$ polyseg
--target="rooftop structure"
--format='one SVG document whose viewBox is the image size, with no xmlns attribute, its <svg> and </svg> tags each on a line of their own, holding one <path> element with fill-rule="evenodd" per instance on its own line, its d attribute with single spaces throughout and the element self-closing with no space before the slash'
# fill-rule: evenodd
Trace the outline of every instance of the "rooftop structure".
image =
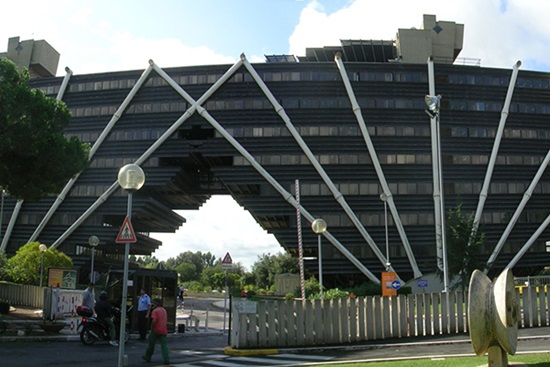
<svg viewBox="0 0 550 367">
<path fill-rule="evenodd" d="M 8 48 L 6 52 L 0 52 L 0 58 L 5 57 L 14 62 L 18 67 L 20 71 L 26 68 L 32 77 L 48 77 L 55 76 L 57 71 L 60 55 L 53 47 L 43 40 L 34 41 L 30 40 L 20 41 L 20 37 L 14 37 L 9 39 L 8 44 Z"/>
</svg>

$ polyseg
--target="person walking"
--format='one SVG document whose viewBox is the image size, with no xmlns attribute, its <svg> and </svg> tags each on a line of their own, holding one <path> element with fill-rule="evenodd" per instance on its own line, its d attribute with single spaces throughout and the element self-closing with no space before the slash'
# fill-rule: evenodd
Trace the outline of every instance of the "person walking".
<svg viewBox="0 0 550 367">
<path fill-rule="evenodd" d="M 95 284 L 92 282 L 90 282 L 86 290 L 84 291 L 82 301 L 82 306 L 88 307 L 89 308 L 94 312 L 95 303 L 94 294 L 94 290 Z"/>
<path fill-rule="evenodd" d="M 140 291 L 140 297 L 138 301 L 138 327 L 140 336 L 139 340 L 145 340 L 148 328 L 148 323 L 150 315 L 151 309 L 151 301 L 150 297 L 143 288 Z"/>
<path fill-rule="evenodd" d="M 158 340 L 161 345 L 161 352 L 165 366 L 170 364 L 169 357 L 169 351 L 167 345 L 167 313 L 160 299 L 157 298 L 153 300 L 153 309 L 150 316 L 152 321 L 151 324 L 151 330 L 148 337 L 148 344 L 145 353 L 141 358 L 147 362 L 150 362 L 154 351 L 156 341 Z"/>
</svg>

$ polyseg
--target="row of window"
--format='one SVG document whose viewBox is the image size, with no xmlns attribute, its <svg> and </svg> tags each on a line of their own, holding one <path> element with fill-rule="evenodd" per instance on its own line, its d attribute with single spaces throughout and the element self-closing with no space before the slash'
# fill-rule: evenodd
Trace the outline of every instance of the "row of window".
<svg viewBox="0 0 550 367">
<path fill-rule="evenodd" d="M 124 254 L 106 253 L 104 253 L 104 251 L 100 249 L 95 249 L 94 256 L 98 258 L 102 258 L 107 259 L 114 260 L 122 262 L 124 261 Z M 91 256 L 91 248 L 89 247 L 77 245 L 75 247 L 75 255 L 82 255 Z"/>
<path fill-rule="evenodd" d="M 322 154 L 320 155 L 314 155 L 319 163 L 323 165 L 351 165 L 372 164 L 369 154 Z M 378 159 L 381 164 L 401 165 L 402 164 L 431 164 L 431 154 L 379 154 Z M 263 155 L 254 157 L 256 161 L 262 165 L 307 165 L 311 164 L 306 155 Z M 496 165 L 523 165 L 538 166 L 544 161 L 544 156 L 499 155 L 496 159 Z M 444 160 L 446 161 L 450 160 L 454 165 L 486 165 L 488 162 L 488 155 L 445 155 Z M 250 165 L 249 161 L 242 156 L 235 156 L 233 159 L 233 166 L 245 166 Z"/>
<path fill-rule="evenodd" d="M 370 247 L 364 243 L 362 243 L 355 245 L 351 245 L 348 243 L 346 247 L 351 254 L 358 258 L 374 258 L 375 256 Z M 403 258 L 407 256 L 404 246 L 399 242 L 395 241 L 389 243 L 390 260 L 399 257 Z M 324 245 L 323 248 L 323 261 L 331 261 L 327 259 L 343 259 L 344 255 L 339 250 L 332 246 Z M 414 255 L 418 257 L 435 256 L 436 254 L 436 249 L 435 245 L 423 246 L 418 246 L 414 244 Z M 507 240 L 501 250 L 501 254 L 515 254 L 524 244 L 523 242 Z M 546 250 L 544 241 L 537 241 L 530 247 L 529 252 L 540 253 Z M 305 247 L 304 250 L 307 255 L 305 256 L 317 256 L 317 247 Z"/>
<path fill-rule="evenodd" d="M 400 213 L 399 218 L 404 226 L 414 226 L 425 225 L 430 226 L 434 225 L 434 216 L 432 212 L 420 213 Z M 345 214 L 325 214 L 321 217 L 326 221 L 328 228 L 345 227 L 354 227 L 352 220 Z M 509 223 L 511 217 L 511 213 L 505 212 L 483 212 L 481 219 L 481 224 L 505 224 Z M 357 214 L 361 223 L 365 228 L 372 227 L 379 227 L 385 225 L 386 216 L 383 214 Z M 525 211 L 519 216 L 518 223 L 541 223 L 547 218 L 547 212 Z M 395 225 L 392 215 L 388 215 L 388 226 L 394 227 Z"/>
<path fill-rule="evenodd" d="M 400 213 L 399 216 L 403 225 L 407 226 L 430 225 L 434 225 L 434 216 L 432 212 L 416 212 L 414 213 Z M 342 227 L 353 227 L 354 225 L 350 218 L 345 214 L 325 214 L 322 218 L 326 221 L 329 228 Z M 357 214 L 360 221 L 365 227 L 375 227 L 384 226 L 386 217 L 383 213 L 371 213 L 367 214 Z M 509 222 L 511 215 L 509 212 L 484 212 L 481 221 L 482 224 L 505 224 Z M 541 223 L 547 216 L 546 212 L 527 211 L 522 213 L 518 221 L 520 223 Z M 57 215 L 53 217 L 51 223 L 55 225 L 69 225 L 78 219 L 79 214 L 65 214 L 61 215 Z M 20 223 L 24 225 L 37 225 L 43 217 L 38 214 L 30 214 L 24 213 L 19 216 Z M 390 214 L 388 217 L 388 225 L 394 227 L 394 222 Z"/>
<path fill-rule="evenodd" d="M 396 71 L 349 71 L 348 76 L 350 80 L 357 82 L 387 82 L 410 83 L 428 83 L 427 71 Z M 315 81 L 337 81 L 342 80 L 339 71 L 304 70 L 306 71 L 257 71 L 264 82 L 292 82 Z M 459 74 L 452 73 L 448 75 L 438 75 L 438 82 L 446 77 L 448 83 L 459 85 L 508 86 L 510 79 L 510 75 L 498 76 Z M 118 89 L 128 89 L 133 87 L 137 81 L 136 77 L 115 79 L 69 83 L 69 92 L 95 91 Z M 174 81 L 180 85 L 211 85 L 221 78 L 222 73 L 178 75 L 171 76 Z M 544 89 L 550 89 L 550 82 L 546 79 L 518 77 L 515 86 L 519 88 Z M 254 78 L 248 73 L 236 73 L 227 82 L 232 83 L 252 82 Z M 156 74 L 148 78 L 145 86 L 155 87 L 169 85 L 164 79 Z M 51 95 L 58 93 L 60 85 L 43 87 L 44 92 Z"/>
<path fill-rule="evenodd" d="M 362 136 L 359 126 L 342 125 L 344 126 L 299 126 L 295 127 L 300 136 Z M 427 137 L 431 135 L 429 126 L 367 126 L 369 136 L 406 136 Z M 226 131 L 235 138 L 266 137 L 286 137 L 291 136 L 287 126 L 282 126 L 272 127 L 249 127 L 227 128 Z M 108 140 L 113 141 L 152 140 L 156 140 L 167 130 L 151 127 L 150 128 L 115 131 L 109 135 Z M 504 139 L 527 139 L 550 140 L 550 130 L 534 129 L 504 128 Z M 450 130 L 450 136 L 464 138 L 495 138 L 496 128 L 470 127 L 460 127 L 452 126 Z M 72 134 L 85 142 L 93 142 L 98 139 L 100 132 L 84 131 Z M 224 137 L 216 130 L 215 137 L 220 138 Z"/>
<path fill-rule="evenodd" d="M 409 136 L 426 137 L 431 135 L 429 126 L 368 126 L 367 129 L 370 136 Z M 296 129 L 301 136 L 362 136 L 359 126 L 297 126 Z M 249 127 L 227 128 L 227 132 L 234 137 L 270 137 L 291 136 L 289 130 L 284 126 L 276 127 Z M 464 138 L 468 137 L 473 138 L 494 138 L 496 135 L 496 128 L 472 127 L 462 127 L 452 126 L 450 129 L 450 136 Z M 504 128 L 504 138 L 532 139 L 546 140 L 550 139 L 550 130 L 536 129 Z M 216 131 L 216 137 L 223 137 L 220 133 Z"/>
<path fill-rule="evenodd" d="M 126 158 L 118 157 L 96 157 L 91 160 L 89 167 L 94 168 L 105 168 L 122 167 L 127 164 L 134 163 L 138 158 L 132 158 L 124 157 Z M 141 167 L 145 168 L 150 167 L 159 167 L 159 158 L 151 157 L 141 164 Z"/>
<path fill-rule="evenodd" d="M 406 182 L 388 183 L 389 191 L 395 195 L 431 195 L 433 192 L 433 187 L 431 182 L 420 182 L 416 183 Z M 381 186 L 377 183 L 335 183 L 336 188 L 344 195 L 378 196 L 383 192 Z M 444 186 L 445 195 L 478 195 L 481 191 L 482 184 L 479 182 L 461 182 L 457 183 L 445 183 Z M 528 183 L 514 182 L 503 183 L 501 182 L 492 182 L 489 188 L 489 194 L 523 194 L 529 185 Z M 332 194 L 327 186 L 323 183 L 301 183 L 300 188 L 301 196 L 332 196 Z M 550 194 L 550 182 L 539 182 L 532 193 L 537 194 Z M 295 188 L 291 187 L 288 191 L 292 192 Z"/>
<path fill-rule="evenodd" d="M 305 98 L 283 98 L 280 102 L 284 109 L 351 109 L 349 99 L 343 97 L 333 98 Z M 248 99 L 217 100 L 207 101 L 205 107 L 208 111 L 223 110 L 268 110 L 274 108 L 266 98 L 250 98 Z M 422 99 L 366 98 L 357 100 L 361 108 L 378 109 L 408 109 L 422 111 L 425 107 Z M 165 102 L 135 103 L 129 106 L 124 113 L 131 114 L 174 113 L 183 114 L 191 106 L 182 100 L 175 102 Z M 94 106 L 70 107 L 69 110 L 73 117 L 113 116 L 119 107 L 115 105 L 105 105 L 103 106 Z M 500 105 L 474 101 L 463 101 L 457 100 L 449 102 L 449 110 L 487 111 L 500 112 Z M 525 113 L 550 114 L 550 105 L 536 104 L 515 103 L 510 108 L 512 114 L 518 112 Z M 474 131 L 473 136 L 494 136 L 494 130 L 488 127 L 485 132 L 481 128 Z M 533 131 L 527 134 L 539 136 L 543 139 L 547 138 L 548 132 Z M 462 136 L 468 132 L 462 130 L 457 128 L 456 136 Z"/>
<path fill-rule="evenodd" d="M 335 183 L 337 190 L 344 195 L 349 196 L 374 196 L 378 197 L 382 193 L 382 189 L 378 183 Z M 394 195 L 432 195 L 433 191 L 433 187 L 431 182 L 401 182 L 397 183 L 388 183 L 389 189 Z M 481 183 L 477 182 L 446 183 L 444 186 L 445 195 L 478 195 L 481 190 Z M 495 183 L 490 183 L 489 195 L 504 194 L 523 194 L 528 187 L 528 183 L 508 182 L 510 183 Z M 70 193 L 71 197 L 98 197 L 108 190 L 111 185 L 86 185 L 82 184 L 74 186 Z M 327 185 L 323 183 L 301 183 L 300 190 L 302 196 L 333 196 Z M 539 182 L 534 189 L 534 194 L 550 194 L 550 182 Z M 123 196 L 126 194 L 122 190 L 118 190 L 113 193 L 114 196 Z M 295 188 L 290 186 L 289 191 L 292 192 Z"/>
</svg>

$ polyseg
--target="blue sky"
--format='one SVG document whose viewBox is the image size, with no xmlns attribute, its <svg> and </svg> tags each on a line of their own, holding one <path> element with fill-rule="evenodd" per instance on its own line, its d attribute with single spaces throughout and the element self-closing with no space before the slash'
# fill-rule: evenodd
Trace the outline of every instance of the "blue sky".
<svg viewBox="0 0 550 367">
<path fill-rule="evenodd" d="M 9 37 L 19 36 L 23 39 L 47 40 L 61 55 L 58 75 L 63 75 L 66 65 L 76 74 L 82 74 L 147 68 L 149 58 L 162 67 L 208 64 L 233 64 L 243 51 L 252 62 L 263 62 L 265 54 L 289 54 L 304 55 L 306 47 L 338 45 L 340 39 L 394 39 L 398 28 L 421 27 L 423 14 L 435 14 L 437 19 L 465 24 L 464 47 L 460 57 L 480 59 L 482 66 L 511 69 L 517 60 L 522 60 L 521 70 L 550 71 L 550 21 L 550 1 L 544 0 L 385 0 L 159 0 L 155 1 L 131 0 L 28 0 L 24 2 L 11 1 L 2 5 L 2 20 L 0 24 L 0 51 L 4 51 Z M 228 250 L 234 260 L 250 267 L 262 253 L 282 251 L 275 239 L 259 228 L 244 210 L 227 198 L 214 198 L 199 211 L 182 213 L 188 222 L 175 234 L 159 236 L 166 243 L 154 255 L 162 259 L 187 251 L 209 251 L 221 259 Z"/>
</svg>

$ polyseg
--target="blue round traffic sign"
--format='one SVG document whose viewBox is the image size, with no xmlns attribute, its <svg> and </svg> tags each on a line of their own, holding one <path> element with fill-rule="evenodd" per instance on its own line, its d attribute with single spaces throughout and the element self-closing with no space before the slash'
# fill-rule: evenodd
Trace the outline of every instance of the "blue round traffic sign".
<svg viewBox="0 0 550 367">
<path fill-rule="evenodd" d="M 398 280 L 394 280 L 391 284 L 392 288 L 396 290 L 398 290 L 401 286 L 401 282 Z"/>
</svg>

